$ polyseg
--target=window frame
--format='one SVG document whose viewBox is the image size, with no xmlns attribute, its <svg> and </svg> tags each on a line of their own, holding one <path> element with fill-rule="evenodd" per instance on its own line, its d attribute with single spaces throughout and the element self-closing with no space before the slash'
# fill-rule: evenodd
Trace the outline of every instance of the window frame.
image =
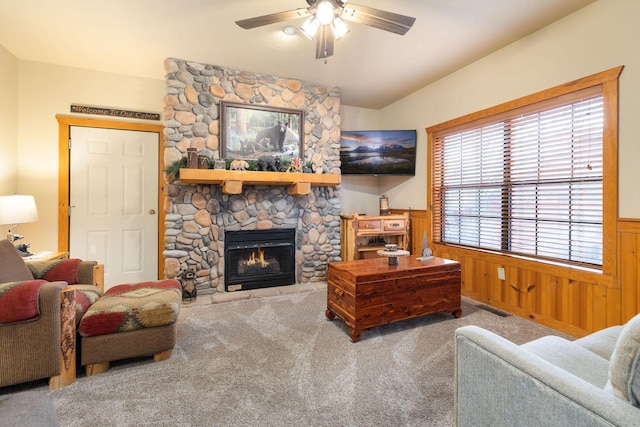
<svg viewBox="0 0 640 427">
<path fill-rule="evenodd" d="M 473 251 L 499 253 L 509 256 L 516 256 L 503 252 L 469 248 L 464 246 L 439 242 L 440 230 L 435 230 L 433 202 L 434 198 L 434 138 L 439 135 L 453 132 L 458 128 L 468 127 L 471 122 L 487 122 L 495 120 L 501 116 L 509 115 L 511 111 L 545 103 L 554 103 L 554 99 L 559 99 L 589 88 L 600 86 L 603 100 L 603 129 L 602 154 L 603 158 L 602 197 L 602 268 L 602 274 L 613 276 L 616 271 L 616 226 L 618 207 L 618 120 L 619 75 L 624 67 L 620 66 L 498 105 L 426 128 L 428 149 L 427 154 L 427 164 L 429 171 L 427 175 L 428 225 L 430 245 L 436 246 L 449 246 L 462 247 Z M 532 256 L 531 259 L 542 262 L 543 260 Z M 559 263 L 571 267 L 571 263 Z"/>
</svg>

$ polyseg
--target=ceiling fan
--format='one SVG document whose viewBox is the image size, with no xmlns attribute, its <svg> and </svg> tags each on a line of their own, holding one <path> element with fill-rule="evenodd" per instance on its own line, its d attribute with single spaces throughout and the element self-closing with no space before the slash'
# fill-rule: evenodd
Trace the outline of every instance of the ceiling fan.
<svg viewBox="0 0 640 427">
<path fill-rule="evenodd" d="M 349 30 L 344 21 L 345 20 L 366 25 L 401 35 L 405 34 L 413 25 L 415 18 L 373 8 L 348 3 L 348 0 L 306 0 L 309 7 L 265 15 L 236 21 L 236 24 L 245 29 L 249 29 L 280 22 L 296 19 L 302 17 L 308 17 L 301 27 L 301 32 L 311 39 L 316 35 L 316 59 L 325 59 L 333 55 L 334 47 L 334 41 L 345 35 Z"/>
</svg>

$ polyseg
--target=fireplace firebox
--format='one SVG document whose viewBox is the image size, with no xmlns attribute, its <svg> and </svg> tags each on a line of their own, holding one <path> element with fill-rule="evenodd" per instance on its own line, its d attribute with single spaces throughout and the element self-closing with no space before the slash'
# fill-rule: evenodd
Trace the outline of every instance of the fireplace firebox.
<svg viewBox="0 0 640 427">
<path fill-rule="evenodd" d="M 225 288 L 226 292 L 253 289 L 295 284 L 295 229 L 273 229 L 271 230 L 230 231 L 225 232 Z"/>
</svg>

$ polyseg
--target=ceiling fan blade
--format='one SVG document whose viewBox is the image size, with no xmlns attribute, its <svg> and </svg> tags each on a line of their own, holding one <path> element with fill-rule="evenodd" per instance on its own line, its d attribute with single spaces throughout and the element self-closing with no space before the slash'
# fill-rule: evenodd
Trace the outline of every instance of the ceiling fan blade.
<svg viewBox="0 0 640 427">
<path fill-rule="evenodd" d="M 333 55 L 334 51 L 334 37 L 333 32 L 330 26 L 326 25 L 322 25 L 319 29 L 316 35 L 316 59 L 325 59 Z"/>
<path fill-rule="evenodd" d="M 275 13 L 241 20 L 236 21 L 237 25 L 245 29 L 251 29 L 262 26 L 285 21 L 291 20 L 309 15 L 309 11 L 305 8 L 288 11 Z"/>
<path fill-rule="evenodd" d="M 412 26 L 416 19 L 408 16 L 363 6 L 356 5 L 351 3 L 347 3 L 344 8 L 341 17 L 346 20 L 374 27 L 383 30 L 395 33 L 403 36 Z"/>
<path fill-rule="evenodd" d="M 348 0 L 334 0 L 335 5 L 338 7 L 342 8 L 346 4 Z M 306 0 L 310 7 L 312 7 L 320 0 Z"/>
</svg>

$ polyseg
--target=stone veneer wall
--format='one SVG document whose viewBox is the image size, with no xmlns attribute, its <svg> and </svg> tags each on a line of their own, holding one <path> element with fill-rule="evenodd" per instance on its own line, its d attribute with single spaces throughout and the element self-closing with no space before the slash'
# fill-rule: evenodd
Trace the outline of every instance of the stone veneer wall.
<svg viewBox="0 0 640 427">
<path fill-rule="evenodd" d="M 176 278 L 182 271 L 190 268 L 196 271 L 199 293 L 224 292 L 224 231 L 229 230 L 243 230 L 281 228 L 296 228 L 296 278 L 298 283 L 326 281 L 327 262 L 340 261 L 340 208 L 339 187 L 313 187 L 310 195 L 298 196 L 288 195 L 285 186 L 244 186 L 242 195 L 225 195 L 217 185 L 185 185 L 175 182 L 166 185 L 165 214 L 165 277 Z M 199 154 L 219 159 L 220 101 L 266 105 L 304 110 L 304 161 L 313 161 L 316 170 L 340 174 L 339 146 L 340 134 L 340 89 L 319 86 L 297 80 L 233 70 L 222 67 L 169 58 L 165 62 L 167 90 L 164 102 L 165 145 L 164 164 L 168 165 L 184 156 L 188 148 L 196 148 Z"/>
</svg>

